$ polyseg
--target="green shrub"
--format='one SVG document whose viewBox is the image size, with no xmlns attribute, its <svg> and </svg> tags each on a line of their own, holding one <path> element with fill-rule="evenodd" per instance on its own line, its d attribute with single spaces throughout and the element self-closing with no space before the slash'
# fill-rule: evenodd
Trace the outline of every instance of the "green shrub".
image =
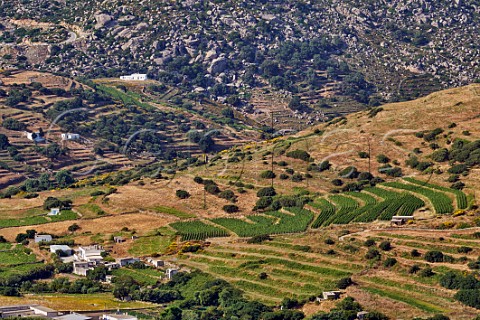
<svg viewBox="0 0 480 320">
<path fill-rule="evenodd" d="M 273 171 L 269 170 L 264 170 L 266 171 L 261 172 L 260 177 L 264 179 L 272 179 L 276 177 L 276 175 Z"/>
<path fill-rule="evenodd" d="M 421 255 L 421 254 L 417 249 L 413 249 L 410 254 L 411 254 L 412 257 L 420 257 Z"/>
<path fill-rule="evenodd" d="M 330 238 L 326 238 L 328 239 L 325 239 L 324 243 L 328 245 L 334 245 L 335 243 L 336 242 L 332 239 Z"/>
<path fill-rule="evenodd" d="M 473 249 L 470 247 L 464 246 L 460 246 L 462 247 L 458 247 L 457 250 L 458 253 L 464 253 L 466 254 L 472 251 Z"/>
<path fill-rule="evenodd" d="M 276 192 L 274 188 L 272 187 L 261 188 L 257 193 L 257 197 L 272 197 L 276 195 Z"/>
<path fill-rule="evenodd" d="M 388 251 L 392 249 L 391 243 L 388 241 L 384 241 L 379 244 L 379 247 L 381 250 Z"/>
<path fill-rule="evenodd" d="M 360 151 L 362 152 L 358 152 L 358 156 L 363 159 L 369 158 L 369 154 L 368 152 Z"/>
<path fill-rule="evenodd" d="M 377 154 L 376 160 L 377 158 L 377 162 L 385 164 L 389 162 L 390 162 L 390 160 L 387 156 L 383 154 L 379 154 L 378 156 Z"/>
<path fill-rule="evenodd" d="M 236 197 L 235 193 L 231 190 L 226 190 L 219 193 L 218 197 L 225 199 L 226 199 L 233 202 L 236 201 Z"/>
<path fill-rule="evenodd" d="M 247 240 L 247 243 L 252 244 L 261 243 L 265 241 L 269 241 L 272 240 L 271 236 L 269 235 L 257 235 Z"/>
<path fill-rule="evenodd" d="M 304 180 L 304 179 L 303 175 L 299 173 L 294 173 L 296 174 L 292 175 L 291 180 L 294 182 L 300 182 Z"/>
<path fill-rule="evenodd" d="M 408 272 L 411 274 L 415 274 L 421 270 L 420 266 L 417 264 L 413 264 L 415 265 L 411 266 Z"/>
<path fill-rule="evenodd" d="M 303 150 L 297 149 L 298 150 L 291 151 L 286 154 L 286 156 L 292 158 L 310 162 L 313 161 L 309 153 Z"/>
<path fill-rule="evenodd" d="M 438 262 L 443 262 L 444 260 L 444 254 L 440 251 L 427 251 L 429 252 L 425 253 L 424 258 L 426 261 L 433 263 Z"/>
<path fill-rule="evenodd" d="M 425 268 L 419 272 L 419 276 L 424 277 L 431 277 L 436 274 L 433 271 L 431 267 L 427 267 Z"/>
<path fill-rule="evenodd" d="M 272 204 L 272 200 L 273 201 L 271 197 L 262 197 L 257 200 L 255 208 L 258 209 L 264 209 L 268 207 Z"/>
<path fill-rule="evenodd" d="M 343 181 L 340 179 L 334 179 L 333 178 L 332 183 L 334 186 L 339 186 L 343 185 Z"/>
<path fill-rule="evenodd" d="M 318 167 L 320 172 L 322 172 L 330 169 L 331 165 L 329 161 L 327 160 L 322 162 L 321 162 Z"/>
<path fill-rule="evenodd" d="M 339 172 L 339 176 L 344 178 L 355 179 L 358 177 L 359 173 L 356 167 L 352 166 L 349 166 Z"/>
<path fill-rule="evenodd" d="M 176 196 L 181 199 L 186 199 L 190 197 L 190 196 L 189 192 L 188 192 L 184 190 L 176 190 Z"/>
<path fill-rule="evenodd" d="M 239 211 L 239 210 L 238 206 L 234 205 L 230 205 L 232 204 L 223 206 L 223 210 L 227 213 L 234 213 Z"/>
<path fill-rule="evenodd" d="M 218 194 L 220 191 L 219 187 L 215 184 L 208 184 L 204 186 L 205 190 L 209 193 L 212 194 Z"/>
<path fill-rule="evenodd" d="M 394 258 L 390 257 L 386 259 L 383 264 L 384 267 L 389 268 L 393 266 L 397 263 L 397 260 Z"/>
<path fill-rule="evenodd" d="M 432 153 L 431 158 L 433 160 L 437 162 L 442 162 L 447 161 L 449 157 L 449 153 L 448 149 L 444 148 L 440 149 L 439 149 Z"/>
<path fill-rule="evenodd" d="M 370 260 L 373 259 L 379 258 L 381 256 L 380 253 L 377 249 L 373 248 L 369 248 L 365 256 L 365 258 Z"/>
<path fill-rule="evenodd" d="M 339 280 L 338 279 L 337 286 L 338 288 L 343 290 L 347 288 L 348 287 L 354 283 L 350 277 L 345 277 L 347 278 L 343 278 Z"/>
</svg>

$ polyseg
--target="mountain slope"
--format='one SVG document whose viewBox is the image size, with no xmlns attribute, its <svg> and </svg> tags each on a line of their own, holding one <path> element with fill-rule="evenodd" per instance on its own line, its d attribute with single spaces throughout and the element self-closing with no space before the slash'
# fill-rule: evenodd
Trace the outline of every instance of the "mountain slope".
<svg viewBox="0 0 480 320">
<path fill-rule="evenodd" d="M 418 2 L 403 0 L 385 1 L 340 1 L 324 0 L 313 3 L 306 1 L 235 1 L 223 2 L 189 1 L 176 2 L 166 1 L 66 1 L 62 4 L 48 1 L 15 1 L 0 1 L 1 23 L 0 36 L 3 67 L 35 68 L 72 75 L 108 76 L 131 72 L 148 72 L 152 77 L 183 88 L 185 92 L 197 91 L 222 100 L 227 96 L 236 97 L 228 101 L 238 105 L 238 97 L 245 102 L 249 100 L 250 88 L 262 87 L 267 84 L 277 93 L 300 96 L 304 104 L 299 110 L 318 109 L 323 112 L 354 111 L 368 103 L 375 104 L 381 101 L 395 101 L 414 98 L 443 88 L 467 84 L 479 78 L 478 6 L 471 1 L 426 1 Z"/>
</svg>

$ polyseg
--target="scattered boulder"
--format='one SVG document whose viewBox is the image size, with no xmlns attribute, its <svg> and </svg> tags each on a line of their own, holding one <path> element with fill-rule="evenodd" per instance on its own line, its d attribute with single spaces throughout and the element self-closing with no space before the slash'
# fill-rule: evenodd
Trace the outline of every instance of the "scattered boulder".
<svg viewBox="0 0 480 320">
<path fill-rule="evenodd" d="M 99 14 L 95 14 L 94 17 L 96 21 L 96 24 L 94 28 L 97 30 L 107 26 L 112 20 L 113 22 L 113 18 L 112 16 L 108 14 L 101 13 Z"/>
<path fill-rule="evenodd" d="M 219 57 L 221 58 L 214 59 L 211 63 L 207 70 L 209 73 L 214 74 L 218 74 L 226 70 L 228 63 L 227 64 L 227 59 L 223 57 Z"/>
</svg>

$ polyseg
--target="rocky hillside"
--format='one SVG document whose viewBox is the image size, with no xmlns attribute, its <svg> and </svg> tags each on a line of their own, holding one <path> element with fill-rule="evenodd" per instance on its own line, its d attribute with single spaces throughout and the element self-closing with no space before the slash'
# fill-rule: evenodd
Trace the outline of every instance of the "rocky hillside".
<svg viewBox="0 0 480 320">
<path fill-rule="evenodd" d="M 366 105 L 376 105 L 384 101 L 397 101 L 416 97 L 444 88 L 470 83 L 479 78 L 478 15 L 480 8 L 474 1 L 397 0 L 393 1 L 340 1 L 336 0 L 306 1 L 183 1 L 179 2 L 146 0 L 126 1 L 25 1 L 0 1 L 0 65 L 4 68 L 36 68 L 69 75 L 114 76 L 131 72 L 147 72 L 152 77 L 179 88 L 195 97 L 209 96 L 236 106 L 245 112 L 254 113 L 259 108 L 257 100 L 251 100 L 256 88 L 263 88 L 263 94 L 276 94 L 298 113 L 318 111 L 317 120 L 324 114 L 335 114 L 354 111 Z"/>
</svg>

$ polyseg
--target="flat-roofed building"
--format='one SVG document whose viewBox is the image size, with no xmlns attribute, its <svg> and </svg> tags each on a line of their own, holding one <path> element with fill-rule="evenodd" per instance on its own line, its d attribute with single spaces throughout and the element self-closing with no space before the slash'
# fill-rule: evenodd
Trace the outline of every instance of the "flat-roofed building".
<svg viewBox="0 0 480 320">
<path fill-rule="evenodd" d="M 44 242 L 51 242 L 52 240 L 52 236 L 50 235 L 35 235 L 34 240 L 35 243 Z"/>
<path fill-rule="evenodd" d="M 52 319 L 59 320 L 90 320 L 93 318 L 88 316 L 76 313 L 72 313 L 70 314 L 59 316 Z"/>
<path fill-rule="evenodd" d="M 138 320 L 138 318 L 137 317 L 126 314 L 104 314 L 101 319 L 104 320 Z"/>
</svg>

